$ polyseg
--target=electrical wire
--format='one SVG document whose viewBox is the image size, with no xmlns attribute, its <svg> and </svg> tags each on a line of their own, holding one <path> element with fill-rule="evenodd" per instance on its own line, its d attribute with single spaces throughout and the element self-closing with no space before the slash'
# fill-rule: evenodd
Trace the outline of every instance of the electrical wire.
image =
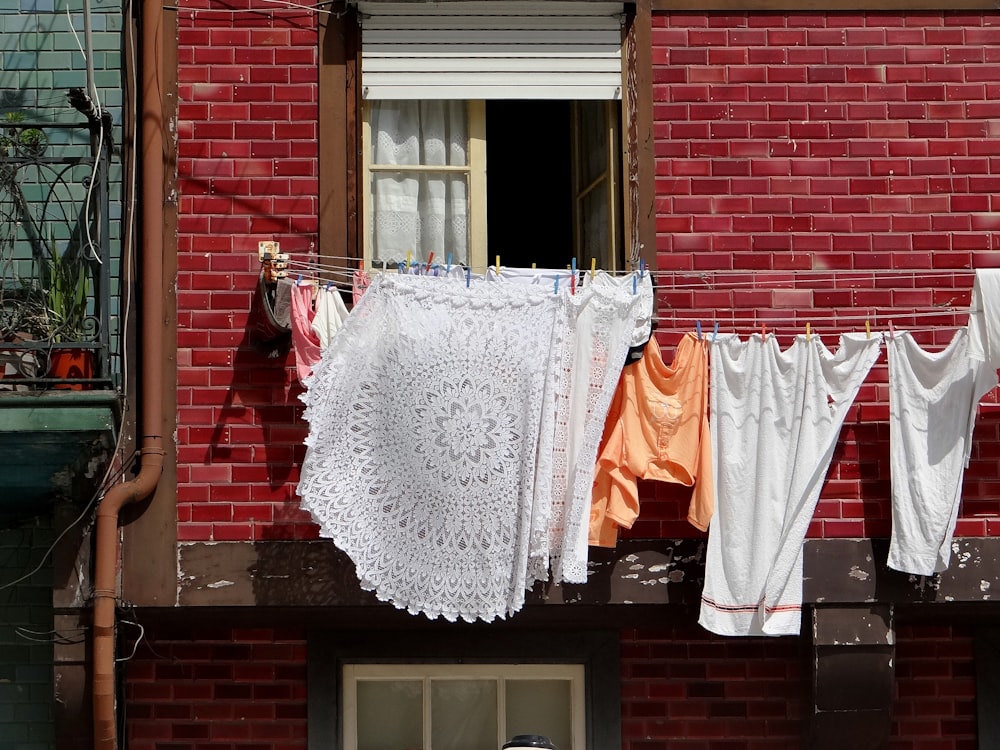
<svg viewBox="0 0 1000 750">
<path fill-rule="evenodd" d="M 88 183 L 84 205 L 84 219 L 83 223 L 87 242 L 85 252 L 93 256 L 92 259 L 103 265 L 103 263 L 91 233 L 91 214 L 90 210 L 93 194 L 93 190 L 100 167 L 100 156 L 103 152 L 104 136 L 104 127 L 102 119 L 103 111 L 97 90 L 96 84 L 91 92 L 93 96 L 98 119 L 98 140 L 91 177 Z M 90 58 L 88 53 L 92 52 L 85 49 L 74 27 L 73 20 L 68 2 L 66 8 L 66 14 L 70 30 L 81 54 L 86 62 Z"/>
</svg>

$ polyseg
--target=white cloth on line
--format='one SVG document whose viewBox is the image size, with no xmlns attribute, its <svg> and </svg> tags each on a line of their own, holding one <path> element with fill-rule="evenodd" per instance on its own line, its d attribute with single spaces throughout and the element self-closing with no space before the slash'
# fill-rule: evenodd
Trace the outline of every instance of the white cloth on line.
<svg viewBox="0 0 1000 750">
<path fill-rule="evenodd" d="M 303 398 L 310 429 L 297 493 L 325 536 L 352 557 L 361 585 L 395 606 L 436 618 L 488 621 L 514 613 L 523 605 L 543 393 L 551 376 L 553 339 L 566 306 L 565 297 L 527 286 L 477 283 L 471 287 L 431 277 L 383 274 L 375 279 L 317 365 Z"/>
<path fill-rule="evenodd" d="M 951 552 L 951 543 L 961 499 L 963 475 L 971 450 L 973 428 L 979 400 L 997 384 L 996 370 L 969 356 L 969 332 L 964 328 L 958 330 L 946 348 L 938 352 L 930 353 L 921 348 L 909 333 L 897 331 L 886 342 L 889 363 L 890 455 L 892 510 L 892 528 L 888 560 L 888 567 L 911 574 L 930 575 L 948 569 Z"/>
<path fill-rule="evenodd" d="M 710 413 L 717 509 L 709 527 L 705 580 L 699 622 L 704 628 L 721 635 L 796 635 L 800 632 L 802 592 L 802 546 L 843 422 L 862 382 L 879 355 L 880 338 L 853 334 L 841 335 L 837 352 L 830 352 L 818 337 L 801 335 L 783 352 L 774 337 L 751 336 L 745 343 L 733 334 L 717 336 L 711 347 Z"/>
<path fill-rule="evenodd" d="M 1000 269 L 977 269 L 972 294 L 968 326 L 969 332 L 969 357 L 987 363 L 987 367 L 996 370 L 1000 365 Z"/>
<path fill-rule="evenodd" d="M 313 331 L 319 339 L 321 349 L 325 349 L 333 336 L 342 326 L 348 315 L 348 311 L 338 290 L 321 286 L 318 290 L 314 305 L 315 313 L 311 325 Z"/>
<path fill-rule="evenodd" d="M 598 449 L 608 411 L 629 349 L 631 336 L 639 318 L 649 314 L 644 297 L 632 294 L 630 287 L 615 285 L 593 285 L 565 294 L 569 318 L 556 367 L 560 380 L 555 391 L 555 408 L 550 509 L 543 505 L 548 512 L 548 533 L 547 544 L 553 581 L 582 584 L 587 580 L 589 520 Z M 537 558 L 528 575 L 542 581 L 546 578 L 542 558 Z"/>
</svg>

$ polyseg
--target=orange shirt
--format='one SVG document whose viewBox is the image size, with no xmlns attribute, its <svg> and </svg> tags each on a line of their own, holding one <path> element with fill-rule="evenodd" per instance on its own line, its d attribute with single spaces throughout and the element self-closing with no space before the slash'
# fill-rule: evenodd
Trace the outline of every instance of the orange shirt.
<svg viewBox="0 0 1000 750">
<path fill-rule="evenodd" d="M 640 360 L 624 368 L 610 407 L 598 456 L 593 488 L 589 540 L 592 546 L 615 547 L 619 527 L 630 528 L 639 514 L 637 479 L 653 479 L 695 487 L 688 511 L 688 521 L 702 531 L 706 530 L 713 512 L 714 499 L 708 414 L 708 342 L 689 332 L 680 340 L 671 368 L 664 365 L 656 338 L 651 337 Z"/>
</svg>

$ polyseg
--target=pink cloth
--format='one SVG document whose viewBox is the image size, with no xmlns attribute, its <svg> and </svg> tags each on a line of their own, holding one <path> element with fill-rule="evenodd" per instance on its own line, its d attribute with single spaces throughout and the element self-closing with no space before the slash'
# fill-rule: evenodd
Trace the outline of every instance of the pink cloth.
<svg viewBox="0 0 1000 750">
<path fill-rule="evenodd" d="M 369 275 L 364 269 L 360 269 L 353 272 L 352 283 L 353 305 L 357 305 L 363 295 L 368 288 L 371 282 Z"/>
<path fill-rule="evenodd" d="M 296 284 L 292 289 L 291 300 L 291 313 L 290 318 L 293 348 L 295 353 L 297 375 L 300 382 L 304 382 L 311 373 L 314 366 L 321 358 L 321 351 L 319 338 L 312 329 L 311 325 L 314 314 L 312 304 L 313 286 Z"/>
</svg>

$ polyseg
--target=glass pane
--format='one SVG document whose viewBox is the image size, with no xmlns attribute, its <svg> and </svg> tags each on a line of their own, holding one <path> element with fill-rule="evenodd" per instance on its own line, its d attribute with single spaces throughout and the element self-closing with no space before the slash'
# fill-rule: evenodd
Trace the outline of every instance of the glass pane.
<svg viewBox="0 0 1000 750">
<path fill-rule="evenodd" d="M 431 174 L 409 171 L 387 173 L 372 173 L 372 256 L 376 264 L 384 262 L 391 264 L 406 260 L 408 252 L 414 261 L 426 261 L 431 253 L 443 261 L 450 253 L 454 264 L 466 263 L 468 256 L 468 176 L 464 174 L 455 175 Z"/>
<path fill-rule="evenodd" d="M 606 103 L 602 101 L 582 101 L 576 103 L 578 107 L 578 121 L 580 144 L 580 175 L 577 187 L 578 192 L 583 190 L 608 169 L 609 161 L 607 150 L 608 128 Z"/>
<path fill-rule="evenodd" d="M 468 139 L 467 106 L 465 101 L 443 100 L 406 101 L 387 100 L 372 102 L 370 122 L 371 130 L 371 147 L 370 164 L 375 165 L 437 165 L 466 166 L 468 162 Z"/>
<path fill-rule="evenodd" d="M 507 680 L 505 684 L 506 696 L 506 724 L 505 733 L 508 737 L 520 734 L 535 734 L 547 736 L 559 750 L 572 750 L 571 719 L 571 689 L 569 680 Z"/>
<path fill-rule="evenodd" d="M 358 750 L 406 750 L 423 747 L 422 681 L 381 681 L 359 680 L 357 684 L 357 714 Z"/>
<path fill-rule="evenodd" d="M 497 683 L 492 680 L 433 680 L 431 690 L 431 729 L 433 750 L 498 750 Z"/>
</svg>

